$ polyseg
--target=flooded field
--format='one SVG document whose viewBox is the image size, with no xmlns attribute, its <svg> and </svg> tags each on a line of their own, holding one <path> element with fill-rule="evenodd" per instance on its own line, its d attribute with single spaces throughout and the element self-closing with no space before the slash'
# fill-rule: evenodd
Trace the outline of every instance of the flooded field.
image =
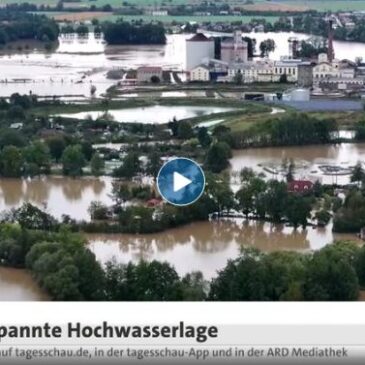
<svg viewBox="0 0 365 365">
<path fill-rule="evenodd" d="M 311 250 L 316 250 L 321 248 L 337 239 L 357 239 L 355 235 L 332 235 L 332 225 L 322 229 L 315 229 L 310 227 L 305 230 L 299 229 L 295 232 L 294 228 L 253 221 L 248 222 L 241 219 L 223 221 L 201 222 L 182 227 L 158 234 L 148 235 L 89 235 L 90 248 L 95 254 L 98 260 L 104 263 L 114 258 L 119 262 L 126 263 L 130 261 L 136 262 L 140 259 L 166 261 L 173 265 L 180 275 L 196 270 L 202 271 L 207 279 L 216 276 L 216 271 L 222 269 L 226 264 L 227 260 L 236 258 L 242 247 L 254 247 L 264 251 L 290 250 L 303 252 Z"/>
<path fill-rule="evenodd" d="M 54 52 L 48 53 L 41 49 L 16 53 L 13 49 L 8 55 L 6 50 L 0 54 L 0 96 L 8 96 L 15 92 L 24 93 L 31 92 L 40 96 L 75 96 L 90 97 L 90 89 L 92 85 L 96 87 L 96 96 L 101 95 L 111 86 L 118 82 L 106 79 L 106 74 L 108 70 L 124 68 L 128 69 L 146 65 L 153 66 L 161 66 L 167 69 L 182 71 L 185 67 L 185 40 L 192 36 L 188 34 L 167 35 L 167 45 L 115 46 L 107 46 L 103 40 L 90 33 L 88 38 L 79 38 L 75 36 L 64 36 L 59 39 L 59 46 Z M 270 38 L 276 42 L 276 50 L 269 56 L 273 59 L 277 59 L 288 54 L 288 37 L 296 36 L 300 39 L 308 39 L 309 35 L 290 33 L 249 33 L 243 35 L 255 38 L 258 46 L 262 40 Z M 350 42 L 334 42 L 336 57 L 354 60 L 357 55 L 365 54 L 365 44 Z"/>
<path fill-rule="evenodd" d="M 106 79 L 106 74 L 108 70 L 124 68 L 128 69 L 144 65 L 156 65 L 178 70 L 182 70 L 181 56 L 185 49 L 185 35 L 174 35 L 168 36 L 167 44 L 159 46 L 107 46 L 103 40 L 89 33 L 89 38 L 83 39 L 75 36 L 71 37 L 62 36 L 59 40 L 59 46 L 55 52 L 47 53 L 42 50 L 20 53 L 0 54 L 0 96 L 8 96 L 15 92 L 24 93 L 31 92 L 40 96 L 81 96 L 90 97 L 90 89 L 93 84 L 97 88 L 96 95 L 100 95 L 118 81 Z"/>
<path fill-rule="evenodd" d="M 244 167 L 250 167 L 260 172 L 269 173 L 265 167 L 277 167 L 281 165 L 283 160 L 288 160 L 293 159 L 297 166 L 303 166 L 295 171 L 298 178 L 308 178 L 314 181 L 318 180 L 323 183 L 328 184 L 336 183 L 342 185 L 350 182 L 350 175 L 333 174 L 329 175 L 325 175 L 320 168 L 323 165 L 327 165 L 340 167 L 344 169 L 354 166 L 359 161 L 364 161 L 365 155 L 365 143 L 356 144 L 346 143 L 336 145 L 322 145 L 312 146 L 265 148 L 234 151 L 231 161 L 231 167 L 233 171 L 239 171 Z M 350 133 L 343 135 L 351 135 Z"/>
<path fill-rule="evenodd" d="M 147 107 L 131 108 L 120 110 L 109 110 L 108 115 L 112 116 L 113 120 L 120 122 L 131 123 L 160 124 L 164 124 L 174 120 L 174 119 L 179 120 L 226 112 L 234 110 L 232 108 L 197 106 L 166 106 L 154 105 L 156 106 Z M 93 111 L 89 112 L 83 112 L 71 114 L 61 114 L 61 116 L 82 119 L 91 118 L 95 120 L 105 113 L 101 111 Z"/>
<path fill-rule="evenodd" d="M 49 299 L 45 293 L 39 288 L 33 280 L 31 276 L 27 271 L 23 270 L 10 268 L 0 267 L 0 301 L 32 301 L 47 300 Z"/>
<path fill-rule="evenodd" d="M 102 263 L 115 258 L 120 262 L 136 261 L 140 259 L 169 261 L 181 275 L 194 270 L 201 270 L 208 279 L 215 276 L 217 270 L 223 268 L 228 260 L 237 257 L 242 246 L 255 247 L 265 251 L 284 250 L 306 251 L 319 249 L 337 239 L 357 239 L 355 235 L 333 235 L 331 225 L 323 229 L 309 227 L 305 230 L 259 222 L 246 222 L 242 218 L 226 221 L 200 222 L 162 233 L 150 235 L 93 235 L 89 237 L 90 247 Z M 33 179 L 0 179 L 0 211 L 20 206 L 23 202 L 28 201 L 38 205 L 57 217 L 67 214 L 76 219 L 89 219 L 88 208 L 91 201 L 98 200 L 111 205 L 112 178 L 84 178 L 46 177 Z M 353 165 L 359 160 L 365 158 L 365 144 L 348 144 L 334 145 L 255 149 L 235 151 L 231 163 L 233 171 L 238 171 L 245 166 L 261 171 L 264 164 L 280 164 L 284 158 L 292 158 L 296 161 L 306 161 L 307 169 L 297 173 L 304 175 L 322 163 L 346 166 Z M 40 300 L 45 298 L 27 273 L 20 271 L 13 271 L 6 269 L 0 269 L 0 288 L 4 287 L 0 294 L 0 299 L 29 300 Z M 318 171 L 312 174 L 330 182 L 335 178 L 339 182 L 346 182 L 349 176 L 325 176 Z"/>
</svg>

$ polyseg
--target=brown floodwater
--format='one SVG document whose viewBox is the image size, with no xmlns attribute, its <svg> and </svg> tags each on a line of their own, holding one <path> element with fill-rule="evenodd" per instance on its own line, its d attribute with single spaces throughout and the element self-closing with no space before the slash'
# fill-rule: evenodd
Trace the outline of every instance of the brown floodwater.
<svg viewBox="0 0 365 365">
<path fill-rule="evenodd" d="M 136 262 L 142 259 L 151 260 L 167 261 L 175 267 L 178 273 L 182 275 L 192 271 L 202 271 L 206 278 L 214 277 L 217 271 L 223 268 L 229 259 L 237 258 L 242 247 L 254 247 L 266 252 L 286 250 L 303 252 L 319 249 L 336 240 L 358 240 L 356 236 L 347 234 L 333 235 L 331 224 L 322 229 L 309 227 L 305 230 L 301 229 L 295 230 L 288 226 L 252 221 L 247 222 L 241 219 L 207 222 L 199 222 L 165 232 L 151 235 L 89 235 L 89 247 L 95 254 L 98 260 L 103 263 L 114 259 L 122 263 L 126 263 L 130 261 Z"/>
<path fill-rule="evenodd" d="M 111 204 L 111 199 L 109 195 L 112 189 L 112 179 L 107 177 L 101 178 L 81 178 L 53 177 L 48 177 L 29 179 L 12 179 L 0 178 L 0 211 L 18 207 L 25 202 L 30 202 L 42 208 L 46 208 L 48 212 L 58 218 L 65 214 L 70 215 L 72 218 L 89 220 L 88 208 L 92 201 L 101 201 L 107 204 Z"/>
<path fill-rule="evenodd" d="M 249 149 L 234 151 L 231 161 L 231 169 L 234 171 L 239 171 L 246 166 L 254 169 L 259 172 L 268 173 L 264 169 L 265 166 L 275 166 L 280 167 L 284 159 L 288 160 L 293 159 L 297 166 L 296 177 L 303 179 L 318 180 L 323 183 L 332 184 L 332 183 L 345 184 L 350 182 L 350 175 L 324 175 L 319 168 L 320 165 L 335 165 L 344 168 L 348 168 L 354 166 L 359 161 L 363 162 L 365 157 L 365 144 L 344 143 L 339 145 L 321 145 L 311 146 L 289 147 L 262 148 L 258 149 Z"/>
<path fill-rule="evenodd" d="M 37 285 L 32 278 L 30 274 L 26 270 L 10 268 L 0 267 L 0 301 L 32 301 L 49 300 L 49 298 Z"/>
<path fill-rule="evenodd" d="M 100 261 L 104 263 L 114 257 L 121 262 L 136 261 L 140 259 L 169 261 L 181 275 L 194 270 L 201 270 L 208 279 L 216 275 L 216 271 L 223 268 L 228 260 L 236 257 L 243 245 L 255 247 L 265 251 L 284 250 L 306 251 L 319 249 L 337 239 L 356 239 L 355 235 L 333 235 L 331 225 L 322 230 L 310 227 L 305 230 L 300 229 L 296 231 L 289 227 L 258 222 L 246 222 L 241 219 L 229 221 L 199 222 L 162 233 L 150 235 L 90 235 L 90 247 Z M 88 208 L 92 200 L 102 201 L 107 204 L 111 203 L 112 178 L 69 178 L 52 176 L 32 179 L 0 179 L 0 211 L 19 206 L 26 200 L 46 209 L 57 217 L 67 214 L 76 219 L 89 219 Z M 238 171 L 245 166 L 252 167 L 260 171 L 265 163 L 281 164 L 283 158 L 292 158 L 298 161 L 305 161 L 307 165 L 296 174 L 304 178 L 310 173 L 317 177 L 321 176 L 321 172 L 313 173 L 320 163 L 338 164 L 342 166 L 354 165 L 358 160 L 363 160 L 365 156 L 365 144 L 343 144 L 335 146 L 314 146 L 236 150 L 231 161 L 232 169 Z M 30 288 L 36 287 L 28 275 L 29 287 L 19 296 L 27 299 Z M 20 281 L 15 274 L 13 285 L 19 280 L 18 290 L 22 293 L 25 281 Z M 349 176 L 339 176 L 338 180 L 345 181 Z M 2 291 L 4 297 L 12 297 L 6 295 L 6 291 Z M 324 179 L 334 179 L 327 175 Z"/>
</svg>

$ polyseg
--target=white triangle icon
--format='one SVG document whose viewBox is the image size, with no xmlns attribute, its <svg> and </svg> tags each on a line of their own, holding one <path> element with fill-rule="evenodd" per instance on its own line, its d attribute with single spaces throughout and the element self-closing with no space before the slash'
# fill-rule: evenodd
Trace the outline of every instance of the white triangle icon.
<svg viewBox="0 0 365 365">
<path fill-rule="evenodd" d="M 180 190 L 184 188 L 192 183 L 192 180 L 189 179 L 179 173 L 175 172 L 173 174 L 173 188 L 174 192 L 178 192 Z"/>
</svg>

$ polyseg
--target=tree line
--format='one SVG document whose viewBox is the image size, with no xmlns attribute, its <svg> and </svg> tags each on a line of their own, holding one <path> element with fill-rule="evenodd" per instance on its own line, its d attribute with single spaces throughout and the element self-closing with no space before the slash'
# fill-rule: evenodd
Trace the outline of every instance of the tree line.
<svg viewBox="0 0 365 365">
<path fill-rule="evenodd" d="M 103 268 L 89 248 L 83 236 L 71 232 L 66 224 L 55 227 L 54 222 L 34 207 L 28 205 L 13 214 L 14 223 L 0 223 L 0 258 L 2 265 L 29 269 L 38 284 L 55 300 L 120 301 L 182 301 L 186 300 L 233 301 L 271 300 L 306 301 L 332 300 L 337 301 L 358 300 L 360 286 L 365 286 L 365 248 L 346 242 L 330 245 L 317 252 L 308 254 L 289 252 L 264 253 L 251 249 L 243 249 L 238 258 L 228 261 L 227 265 L 211 281 L 205 280 L 201 272 L 194 272 L 181 277 L 170 264 L 156 261 L 122 264 L 115 262 L 108 262 Z"/>
<path fill-rule="evenodd" d="M 10 42 L 20 40 L 36 40 L 44 42 L 53 42 L 58 39 L 59 31 L 58 25 L 53 19 L 49 18 L 44 15 L 40 15 L 23 12 L 9 10 L 5 8 L 6 9 L 0 9 L 0 45 L 4 45 Z"/>
<path fill-rule="evenodd" d="M 104 38 L 108 44 L 114 45 L 121 44 L 132 44 L 136 45 L 143 44 L 165 44 L 166 42 L 165 29 L 163 25 L 159 23 L 157 24 L 153 23 L 133 22 L 130 23 L 123 20 L 122 18 L 113 23 L 109 22 L 103 23 L 101 28 L 104 35 Z"/>
<path fill-rule="evenodd" d="M 333 133 L 338 131 L 338 127 L 336 121 L 332 119 L 321 119 L 302 113 L 292 113 L 281 118 L 269 120 L 255 125 L 242 132 L 237 132 L 232 135 L 234 141 L 233 144 L 236 149 L 250 147 L 279 146 L 301 145 L 316 144 L 320 144 L 331 143 L 333 139 Z"/>
</svg>

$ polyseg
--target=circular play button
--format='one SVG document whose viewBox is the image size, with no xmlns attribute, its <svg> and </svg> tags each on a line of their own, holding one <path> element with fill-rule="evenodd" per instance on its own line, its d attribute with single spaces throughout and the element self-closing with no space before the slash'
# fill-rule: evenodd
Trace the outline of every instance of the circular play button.
<svg viewBox="0 0 365 365">
<path fill-rule="evenodd" d="M 162 197 L 171 204 L 179 206 L 183 206 L 191 204 L 198 200 L 204 191 L 205 185 L 205 176 L 200 166 L 195 162 L 186 158 L 177 158 L 168 162 L 162 166 L 157 177 L 157 187 Z"/>
</svg>

